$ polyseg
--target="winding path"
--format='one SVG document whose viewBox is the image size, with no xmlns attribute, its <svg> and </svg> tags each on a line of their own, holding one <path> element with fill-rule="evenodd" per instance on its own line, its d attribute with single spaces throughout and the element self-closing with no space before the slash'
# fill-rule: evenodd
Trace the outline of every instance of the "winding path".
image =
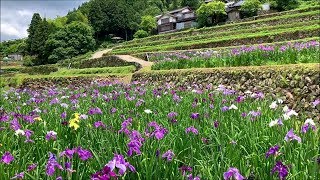
<svg viewBox="0 0 320 180">
<path fill-rule="evenodd" d="M 139 71 L 151 70 L 151 66 L 153 65 L 153 62 L 143 60 L 129 55 L 114 55 L 121 59 L 128 62 L 135 62 L 141 65 L 142 67 Z M 91 59 L 98 58 L 102 57 L 103 55 L 104 54 L 109 52 L 113 50 L 111 49 L 103 49 L 105 50 L 98 51 L 93 54 L 91 58 Z"/>
</svg>

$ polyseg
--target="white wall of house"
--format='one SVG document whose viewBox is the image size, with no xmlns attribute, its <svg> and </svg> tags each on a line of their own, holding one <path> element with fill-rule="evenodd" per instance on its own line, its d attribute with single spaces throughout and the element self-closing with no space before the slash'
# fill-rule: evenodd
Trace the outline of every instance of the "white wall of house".
<svg viewBox="0 0 320 180">
<path fill-rule="evenodd" d="M 165 15 L 161 17 L 157 22 L 158 26 L 159 25 L 163 24 L 162 21 L 168 19 L 170 20 L 167 22 L 176 22 L 176 19 L 174 17 L 167 15 Z"/>
</svg>

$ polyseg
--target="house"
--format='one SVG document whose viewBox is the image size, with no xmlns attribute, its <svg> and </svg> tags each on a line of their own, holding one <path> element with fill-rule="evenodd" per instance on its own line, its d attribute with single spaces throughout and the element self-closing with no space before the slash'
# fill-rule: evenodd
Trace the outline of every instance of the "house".
<svg viewBox="0 0 320 180">
<path fill-rule="evenodd" d="M 225 7 L 228 17 L 228 21 L 234 21 L 240 19 L 240 9 L 242 5 L 244 2 L 244 0 L 236 1 L 238 0 L 225 0 Z M 209 3 L 213 1 L 214 0 L 205 0 L 205 3 Z"/>
<path fill-rule="evenodd" d="M 242 5 L 243 5 L 245 1 L 244 0 L 240 0 L 240 1 L 232 3 L 231 5 L 230 3 L 228 7 L 226 7 L 226 11 L 228 16 L 228 21 L 235 21 L 241 19 L 240 14 L 240 9 Z"/>
<path fill-rule="evenodd" d="M 171 11 L 168 12 L 164 14 L 156 16 L 158 28 L 157 27 L 158 31 L 159 34 L 163 33 L 172 32 L 183 29 L 190 28 L 197 26 L 195 13 L 191 8 L 187 7 L 184 7 L 182 8 Z"/>
<path fill-rule="evenodd" d="M 7 57 L 13 60 L 14 60 L 18 61 L 23 60 L 23 56 L 19 54 L 9 54 Z"/>
</svg>

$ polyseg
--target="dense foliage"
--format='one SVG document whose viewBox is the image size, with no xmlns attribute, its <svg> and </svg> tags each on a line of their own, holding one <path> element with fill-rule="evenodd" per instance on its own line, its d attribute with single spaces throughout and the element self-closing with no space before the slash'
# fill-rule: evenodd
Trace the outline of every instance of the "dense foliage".
<svg viewBox="0 0 320 180">
<path fill-rule="evenodd" d="M 206 26 L 210 26 L 217 23 L 221 22 L 226 19 L 225 5 L 226 4 L 220 1 L 214 1 L 206 4 L 202 4 L 199 9 L 198 8 L 196 12 L 197 14 L 197 21 L 199 26 L 201 27 Z"/>
<path fill-rule="evenodd" d="M 92 33 L 91 27 L 81 22 L 74 22 L 69 24 L 62 29 L 51 35 L 50 36 L 46 43 L 46 51 L 50 53 L 48 57 L 48 63 L 55 63 L 60 60 L 70 58 L 78 55 L 85 54 L 86 52 L 94 50 L 95 45 L 95 41 L 92 36 L 93 32 Z"/>
<path fill-rule="evenodd" d="M 12 89 L 1 94 L 0 135 L 1 148 L 0 153 L 1 158 L 0 169 L 0 179 L 91 179 L 189 179 L 193 180 L 206 179 L 222 179 L 229 180 L 236 176 L 238 180 L 243 179 L 316 179 L 319 175 L 319 124 L 303 113 L 288 108 L 280 98 L 274 101 L 260 92 L 246 92 L 245 96 L 225 87 L 209 85 L 205 87 L 195 84 L 191 87 L 176 87 L 169 85 L 147 85 L 136 83 L 127 85 L 103 83 L 83 87 L 55 88 L 33 91 L 29 89 L 21 90 Z M 320 100 L 316 98 L 314 102 L 307 102 L 315 108 L 319 108 Z"/>
</svg>

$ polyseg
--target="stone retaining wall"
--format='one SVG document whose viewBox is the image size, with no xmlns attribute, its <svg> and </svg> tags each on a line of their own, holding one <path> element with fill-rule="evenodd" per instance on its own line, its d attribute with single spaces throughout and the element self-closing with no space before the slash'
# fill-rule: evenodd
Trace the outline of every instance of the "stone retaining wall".
<svg viewBox="0 0 320 180">
<path fill-rule="evenodd" d="M 272 66 L 250 67 L 221 68 L 207 69 L 180 70 L 170 71 L 159 71 L 135 73 L 132 78 L 132 81 L 150 82 L 173 83 L 179 86 L 189 86 L 193 84 L 202 84 L 204 87 L 208 84 L 218 85 L 222 84 L 239 91 L 244 92 L 248 90 L 254 92 L 261 91 L 275 98 L 281 98 L 292 108 L 298 111 L 304 111 L 309 116 L 311 116 L 319 120 L 320 116 L 319 114 L 320 110 L 319 105 L 317 109 L 313 107 L 311 102 L 320 98 L 320 64 L 308 64 L 304 65 L 294 65 Z"/>
</svg>

